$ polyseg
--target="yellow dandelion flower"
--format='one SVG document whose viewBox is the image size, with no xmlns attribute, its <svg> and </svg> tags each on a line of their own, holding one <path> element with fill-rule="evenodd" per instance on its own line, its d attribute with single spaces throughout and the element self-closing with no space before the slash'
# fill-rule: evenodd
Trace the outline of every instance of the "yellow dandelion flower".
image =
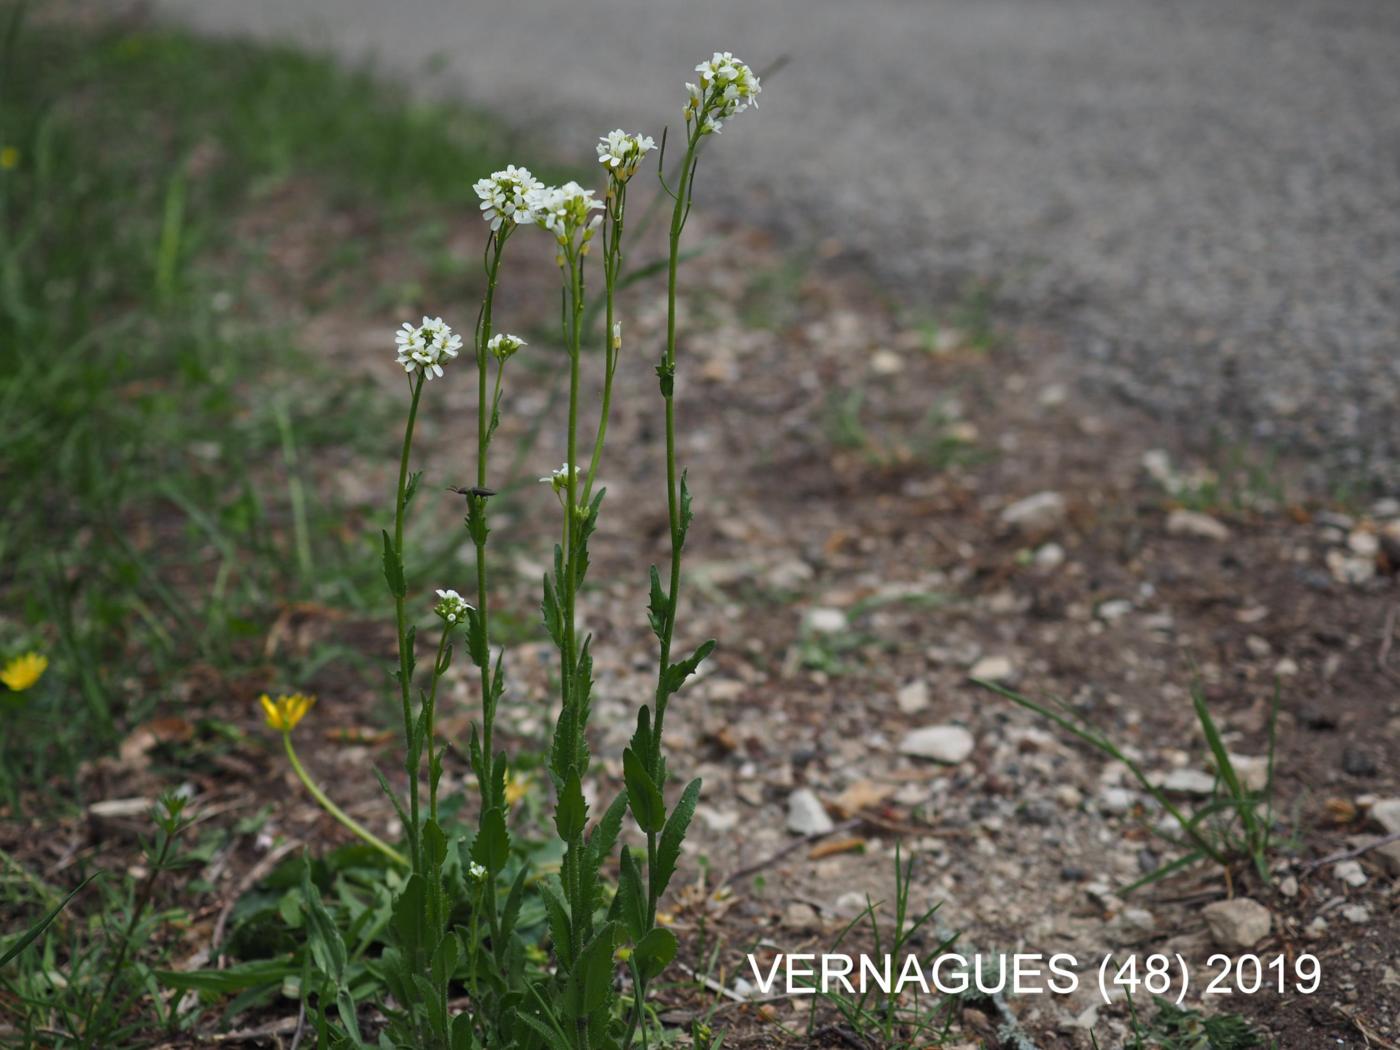
<svg viewBox="0 0 1400 1050">
<path fill-rule="evenodd" d="M 0 149 L 0 170 L 12 170 L 18 166 L 20 158 L 20 152 L 16 147 L 10 146 L 6 146 Z"/>
<path fill-rule="evenodd" d="M 275 701 L 265 694 L 260 697 L 260 702 L 266 714 L 267 723 L 271 728 L 284 732 L 289 732 L 294 729 L 315 703 L 315 698 L 299 693 L 288 695 L 279 695 Z"/>
<path fill-rule="evenodd" d="M 33 652 L 29 652 L 11 659 L 0 670 L 0 681 L 11 691 L 20 692 L 31 688 L 42 676 L 46 670 L 49 662 L 46 656 Z"/>
</svg>

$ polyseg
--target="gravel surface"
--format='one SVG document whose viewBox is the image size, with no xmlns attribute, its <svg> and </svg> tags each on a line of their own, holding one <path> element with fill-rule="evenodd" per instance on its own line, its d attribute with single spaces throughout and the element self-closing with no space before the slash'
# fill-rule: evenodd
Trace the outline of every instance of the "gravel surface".
<svg viewBox="0 0 1400 1050">
<path fill-rule="evenodd" d="M 742 194 L 756 216 L 804 239 L 837 239 L 913 300 L 948 298 L 970 276 L 997 279 L 1007 310 L 1058 326 L 1091 391 L 1109 390 L 1175 421 L 1200 440 L 1215 432 L 1307 450 L 1320 467 L 1359 469 L 1388 482 L 1400 482 L 1400 353 L 1400 6 L 1386 0 L 1242 0 L 1236 3 L 1091 0 L 952 2 L 809 0 L 632 1 L 448 0 L 157 0 L 157 7 L 202 27 L 296 37 L 356 55 L 373 51 L 395 72 L 412 74 L 441 54 L 444 72 L 428 78 L 582 145 L 617 122 L 654 131 L 677 116 L 685 70 L 715 47 L 731 47 L 759 68 L 786 54 L 791 60 L 763 97 L 761 111 L 726 128 L 728 158 L 705 177 Z"/>
</svg>

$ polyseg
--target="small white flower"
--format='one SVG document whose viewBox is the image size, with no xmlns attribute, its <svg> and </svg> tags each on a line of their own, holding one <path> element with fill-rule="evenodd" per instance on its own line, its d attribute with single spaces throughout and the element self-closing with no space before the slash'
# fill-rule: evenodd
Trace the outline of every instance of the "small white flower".
<svg viewBox="0 0 1400 1050">
<path fill-rule="evenodd" d="M 685 109 L 686 120 L 701 119 L 701 134 L 719 133 L 724 121 L 752 106 L 757 107 L 757 97 L 761 91 L 760 81 L 749 66 L 734 58 L 732 52 L 716 52 L 710 60 L 697 65 L 696 72 L 701 76 L 699 85 L 687 84 L 688 100 Z"/>
<path fill-rule="evenodd" d="M 564 463 L 549 475 L 538 478 L 540 483 L 549 483 L 556 494 L 561 495 L 567 491 L 569 479 L 569 471 L 568 464 Z M 579 466 L 575 465 L 573 473 L 576 481 L 578 479 L 580 470 Z"/>
<path fill-rule="evenodd" d="M 645 155 L 656 148 L 652 137 L 636 134 L 630 134 L 621 129 L 617 129 L 602 137 L 596 147 L 599 161 L 609 172 L 610 176 L 620 183 L 626 183 L 636 171 Z"/>
<path fill-rule="evenodd" d="M 529 201 L 531 194 L 544 186 L 527 168 L 510 165 L 486 178 L 478 180 L 473 187 L 482 202 L 480 208 L 492 231 L 499 230 L 504 224 L 531 223 L 534 219 Z"/>
<path fill-rule="evenodd" d="M 420 370 L 428 380 L 443 375 L 442 362 L 456 357 L 463 342 L 441 318 L 430 318 L 424 315 L 421 325 L 415 328 L 410 322 L 405 322 L 395 334 L 398 363 L 409 373 Z"/>
<path fill-rule="evenodd" d="M 474 881 L 479 881 L 485 878 L 487 874 L 486 868 L 480 864 L 475 862 L 470 862 L 467 872 L 468 878 Z"/>
<path fill-rule="evenodd" d="M 436 592 L 439 599 L 434 608 L 434 612 L 449 625 L 455 625 L 465 621 L 469 610 L 473 608 L 470 604 L 465 601 L 459 593 L 451 589 L 440 589 Z"/>
<path fill-rule="evenodd" d="M 588 216 L 591 211 L 603 208 L 603 202 L 594 198 L 593 191 L 584 189 L 577 182 L 571 181 L 559 187 L 545 187 L 537 189 L 529 195 L 529 205 L 535 221 L 541 228 L 553 233 L 560 246 L 570 244 L 581 231 L 585 243 L 601 221 L 602 216 Z"/>
<path fill-rule="evenodd" d="M 503 363 L 522 347 L 528 345 L 524 339 L 509 333 L 499 333 L 487 341 L 487 349 L 499 362 Z"/>
</svg>

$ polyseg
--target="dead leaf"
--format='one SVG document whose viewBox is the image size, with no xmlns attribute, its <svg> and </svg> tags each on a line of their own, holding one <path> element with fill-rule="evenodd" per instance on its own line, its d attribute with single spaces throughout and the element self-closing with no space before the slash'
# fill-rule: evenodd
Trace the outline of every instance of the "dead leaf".
<svg viewBox="0 0 1400 1050">
<path fill-rule="evenodd" d="M 808 855 L 808 860 L 817 860 L 825 857 L 862 850 L 866 844 L 866 839 L 859 837 L 844 837 L 824 840 L 815 845 Z"/>
<path fill-rule="evenodd" d="M 879 784 L 869 780 L 861 780 L 850 785 L 830 803 L 841 817 L 850 818 L 868 808 L 876 807 L 895 794 L 896 789 L 893 785 Z"/>
</svg>

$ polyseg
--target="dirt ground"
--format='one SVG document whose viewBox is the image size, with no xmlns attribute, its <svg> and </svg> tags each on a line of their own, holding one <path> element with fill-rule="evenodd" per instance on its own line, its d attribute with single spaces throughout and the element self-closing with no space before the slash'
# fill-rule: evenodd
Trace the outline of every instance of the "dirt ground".
<svg viewBox="0 0 1400 1050">
<path fill-rule="evenodd" d="M 671 710 L 666 729 L 674 778 L 704 777 L 704 793 L 671 909 L 686 961 L 712 988 L 677 979 L 664 994 L 668 1020 L 695 1016 L 725 988 L 715 1020 L 731 1047 L 870 1046 L 828 1016 L 806 1037 L 807 1000 L 745 1001 L 746 952 L 822 952 L 864 902 L 892 895 L 895 842 L 915 861 L 914 905 L 941 904 L 936 922 L 966 949 L 1074 954 L 1087 976 L 1078 993 L 966 1004 L 946 1045 L 1009 1047 L 1008 1017 L 1042 1050 L 1121 1045 L 1127 1010 L 1099 1005 L 1092 971 L 1105 953 L 1180 953 L 1192 968 L 1195 1005 L 1217 949 L 1201 909 L 1229 895 L 1250 897 L 1270 911 L 1270 933 L 1249 950 L 1263 958 L 1317 955 L 1324 975 L 1317 993 L 1214 996 L 1206 1009 L 1244 1013 L 1290 1048 L 1392 1046 L 1400 1039 L 1400 848 L 1368 850 L 1349 864 L 1317 860 L 1370 842 L 1379 801 L 1400 796 L 1400 654 L 1395 654 L 1399 504 L 1333 507 L 1289 490 L 1287 464 L 1229 471 L 1203 434 L 1171 432 L 1126 411 L 1085 402 L 1056 332 L 999 323 L 995 308 L 943 303 L 928 325 L 891 305 L 829 245 L 800 265 L 762 236 L 711 226 L 698 212 L 688 236 L 709 249 L 687 265 L 680 375 L 681 455 L 696 500 L 677 645 L 718 637 L 720 649 Z M 191 966 L 205 961 L 219 915 L 273 854 L 303 843 L 322 851 L 346 836 L 301 793 L 253 703 L 278 655 L 338 642 L 390 659 L 390 618 L 289 607 L 251 650 L 245 677 L 198 676 L 188 684 L 190 711 L 214 709 L 248 730 L 240 745 L 165 751 L 159 727 L 88 771 L 88 799 L 153 795 L 177 754 L 206 820 L 231 824 L 267 806 L 267 817 L 198 873 L 210 886 L 180 953 Z M 646 565 L 666 554 L 659 405 L 651 363 L 665 319 L 661 289 L 649 284 L 629 294 L 617 407 L 601 475 L 608 488 L 581 615 L 595 637 L 594 797 L 611 797 L 636 705 L 651 696 L 653 647 L 645 616 Z M 969 679 L 975 672 L 1038 698 L 1061 697 L 1158 775 L 1172 774 L 1183 805 L 1211 782 L 1189 692 L 1198 681 L 1232 753 L 1262 759 L 1277 690 L 1276 812 L 1281 836 L 1271 885 L 1249 870 L 1197 866 L 1124 897 L 1121 888 L 1177 855 L 1148 832 L 1162 815 L 1120 766 Z M 306 764 L 346 808 L 380 832 L 396 830 L 369 768 L 400 762 L 378 675 L 333 662 L 299 685 L 321 698 L 299 739 Z M 508 490 L 497 511 L 496 604 L 530 625 L 555 520 L 543 485 Z M 427 470 L 417 512 L 444 528 L 459 527 L 460 508 L 442 490 L 467 474 L 474 394 L 458 376 L 429 388 L 417 463 Z M 244 237 L 267 247 L 266 293 L 299 302 L 317 273 L 317 228 L 361 235 L 352 216 L 317 214 L 290 194 L 248 225 Z M 285 307 L 303 339 L 398 388 L 389 332 L 398 321 L 342 296 L 333 311 Z M 507 746 L 535 746 L 547 729 L 548 643 L 529 641 L 508 651 Z M 383 463 L 320 462 L 319 481 L 353 508 L 345 528 L 373 534 L 385 513 L 391 433 Z M 515 448 L 558 397 L 559 369 L 520 367 L 510 374 L 499 449 Z M 553 268 L 544 254 L 506 278 L 500 326 L 548 330 L 556 299 Z M 33 846 L 47 870 L 124 832 L 92 820 L 64 827 Z M 952 764 L 907 755 L 906 735 L 931 725 L 966 729 L 971 751 Z M 477 686 L 461 660 L 451 673 L 442 732 L 461 742 Z M 804 839 L 788 829 L 789 797 L 804 787 L 820 800 L 834 828 Z M 560 460 L 560 435 L 547 428 L 510 477 L 530 483 Z M 468 328 L 475 305 L 429 299 L 402 312 L 429 310 Z M 475 260 L 482 232 L 464 216 L 453 249 Z M 448 760 L 445 793 L 457 791 L 468 772 L 460 754 Z M 390 251 L 379 266 L 412 267 Z M 1029 511 L 1006 508 L 1047 492 Z"/>
</svg>

